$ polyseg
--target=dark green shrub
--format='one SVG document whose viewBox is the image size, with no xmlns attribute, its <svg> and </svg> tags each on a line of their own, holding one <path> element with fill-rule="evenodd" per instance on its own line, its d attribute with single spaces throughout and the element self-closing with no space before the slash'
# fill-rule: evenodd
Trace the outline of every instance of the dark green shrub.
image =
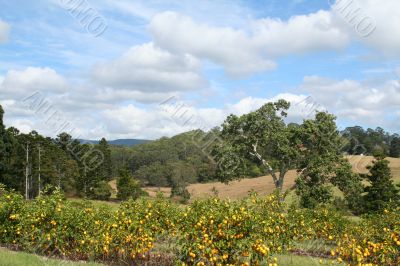
<svg viewBox="0 0 400 266">
<path fill-rule="evenodd" d="M 111 196 L 112 189 L 110 185 L 105 181 L 100 181 L 97 185 L 93 190 L 93 194 L 92 198 L 94 199 L 101 200 L 109 200 Z"/>
</svg>

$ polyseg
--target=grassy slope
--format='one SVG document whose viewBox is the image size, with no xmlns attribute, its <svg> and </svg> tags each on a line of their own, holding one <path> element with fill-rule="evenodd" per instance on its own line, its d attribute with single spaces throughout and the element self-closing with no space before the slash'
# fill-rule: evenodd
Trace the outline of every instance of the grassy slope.
<svg viewBox="0 0 400 266">
<path fill-rule="evenodd" d="M 99 207 L 104 206 L 109 207 L 114 210 L 118 209 L 119 203 L 111 201 L 107 201 L 93 200 L 87 200 L 90 201 L 93 205 L 95 207 Z M 78 198 L 68 198 L 69 201 L 75 202 L 79 203 L 84 201 L 84 199 Z"/>
<path fill-rule="evenodd" d="M 22 252 L 17 252 L 11 251 L 1 248 L 0 249 L 0 265 L 5 266 L 27 266 L 25 265 L 34 266 L 61 266 L 59 265 L 67 266 L 90 265 L 88 266 L 103 265 L 101 264 L 93 263 L 75 262 L 50 259 L 43 257 Z"/>
<path fill-rule="evenodd" d="M 214 187 L 218 192 L 218 195 L 222 198 L 229 198 L 234 199 L 241 198 L 248 195 L 249 192 L 253 190 L 262 195 L 271 193 L 274 189 L 274 185 L 270 176 L 257 177 L 259 178 L 244 179 L 240 181 L 231 182 L 231 183 L 227 185 L 219 182 L 214 182 L 203 184 L 193 184 L 188 187 L 188 189 L 192 196 L 192 199 L 204 198 L 214 194 L 212 191 Z M 373 157 L 371 156 L 348 156 L 348 158 L 353 167 L 354 172 L 365 173 L 367 165 L 371 164 Z M 393 177 L 396 183 L 400 182 L 400 158 L 387 158 L 390 162 Z M 296 171 L 289 171 L 286 177 L 284 188 L 286 189 L 292 187 L 294 184 L 296 175 Z M 155 196 L 159 189 L 167 196 L 169 196 L 170 188 L 165 188 L 149 187 L 144 189 L 149 192 L 150 196 Z"/>
<path fill-rule="evenodd" d="M 302 256 L 287 254 L 283 254 L 285 255 L 278 255 L 274 256 L 278 259 L 278 265 L 291 266 L 303 266 L 308 265 L 306 266 L 321 265 L 332 265 L 332 260 L 321 259 L 319 258 L 307 256 Z M 336 262 L 334 265 L 346 265 L 344 264 L 340 264 Z"/>
<path fill-rule="evenodd" d="M 93 263 L 77 262 L 58 260 L 52 259 L 22 252 L 15 252 L 0 248 L 0 265 L 5 266 L 23 266 L 27 265 L 34 266 L 78 266 L 82 265 L 95 266 L 100 266 L 104 264 Z M 319 258 L 315 258 L 306 256 L 302 256 L 287 254 L 281 254 L 275 256 L 278 260 L 278 265 L 292 266 L 315 265 L 321 265 Z M 323 265 L 327 265 L 332 261 L 323 259 L 322 262 Z"/>
</svg>

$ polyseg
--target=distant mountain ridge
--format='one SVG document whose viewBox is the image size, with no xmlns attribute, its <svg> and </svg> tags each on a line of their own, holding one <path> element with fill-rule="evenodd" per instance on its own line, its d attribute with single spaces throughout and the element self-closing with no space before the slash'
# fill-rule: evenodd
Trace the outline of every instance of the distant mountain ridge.
<svg viewBox="0 0 400 266">
<path fill-rule="evenodd" d="M 107 140 L 110 145 L 123 146 L 133 146 L 149 142 L 152 140 L 136 139 L 117 139 L 115 140 Z M 97 140 L 89 140 L 79 139 L 80 143 L 85 144 L 83 143 L 97 144 L 100 142 Z"/>
</svg>

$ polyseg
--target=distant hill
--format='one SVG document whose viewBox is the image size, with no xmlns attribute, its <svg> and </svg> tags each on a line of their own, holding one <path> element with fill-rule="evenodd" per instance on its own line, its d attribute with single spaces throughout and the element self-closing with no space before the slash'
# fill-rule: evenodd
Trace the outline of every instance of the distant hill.
<svg viewBox="0 0 400 266">
<path fill-rule="evenodd" d="M 110 145 L 123 146 L 134 146 L 140 144 L 146 143 L 151 141 L 152 140 L 134 139 L 117 139 L 115 140 L 108 140 L 108 142 Z M 82 143 L 86 143 L 97 144 L 100 142 L 96 140 L 88 140 L 80 139 L 79 141 Z"/>
</svg>

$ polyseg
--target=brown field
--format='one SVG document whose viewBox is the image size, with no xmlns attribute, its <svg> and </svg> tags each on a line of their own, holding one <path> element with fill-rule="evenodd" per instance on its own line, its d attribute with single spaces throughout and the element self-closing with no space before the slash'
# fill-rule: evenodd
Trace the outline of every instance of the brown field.
<svg viewBox="0 0 400 266">
<path fill-rule="evenodd" d="M 236 199 L 245 197 L 250 191 L 254 191 L 261 195 L 269 194 L 275 189 L 270 175 L 256 178 L 248 178 L 226 184 L 218 182 L 214 182 L 202 184 L 192 184 L 187 188 L 191 195 L 191 200 L 208 197 L 214 194 L 213 190 L 218 192 L 218 196 L 221 198 L 225 198 Z M 366 166 L 372 163 L 373 157 L 371 156 L 348 156 L 348 158 L 353 167 L 354 172 L 365 173 L 367 172 Z M 387 158 L 390 162 L 393 177 L 396 182 L 400 182 L 400 159 L 396 158 Z M 170 188 L 164 187 L 160 188 L 154 187 L 146 187 L 145 189 L 151 197 L 154 197 L 159 190 L 166 196 L 170 196 Z M 296 171 L 291 169 L 286 176 L 284 186 L 285 190 L 293 186 L 296 176 Z"/>
<path fill-rule="evenodd" d="M 373 156 L 348 156 L 348 158 L 353 167 L 353 171 L 360 173 L 366 173 L 368 172 L 366 168 L 367 166 L 371 164 L 373 160 Z M 393 158 L 387 157 L 389 158 L 385 158 L 391 163 L 389 165 L 391 169 L 392 175 L 395 182 L 399 182 L 400 180 L 400 158 Z"/>
</svg>

